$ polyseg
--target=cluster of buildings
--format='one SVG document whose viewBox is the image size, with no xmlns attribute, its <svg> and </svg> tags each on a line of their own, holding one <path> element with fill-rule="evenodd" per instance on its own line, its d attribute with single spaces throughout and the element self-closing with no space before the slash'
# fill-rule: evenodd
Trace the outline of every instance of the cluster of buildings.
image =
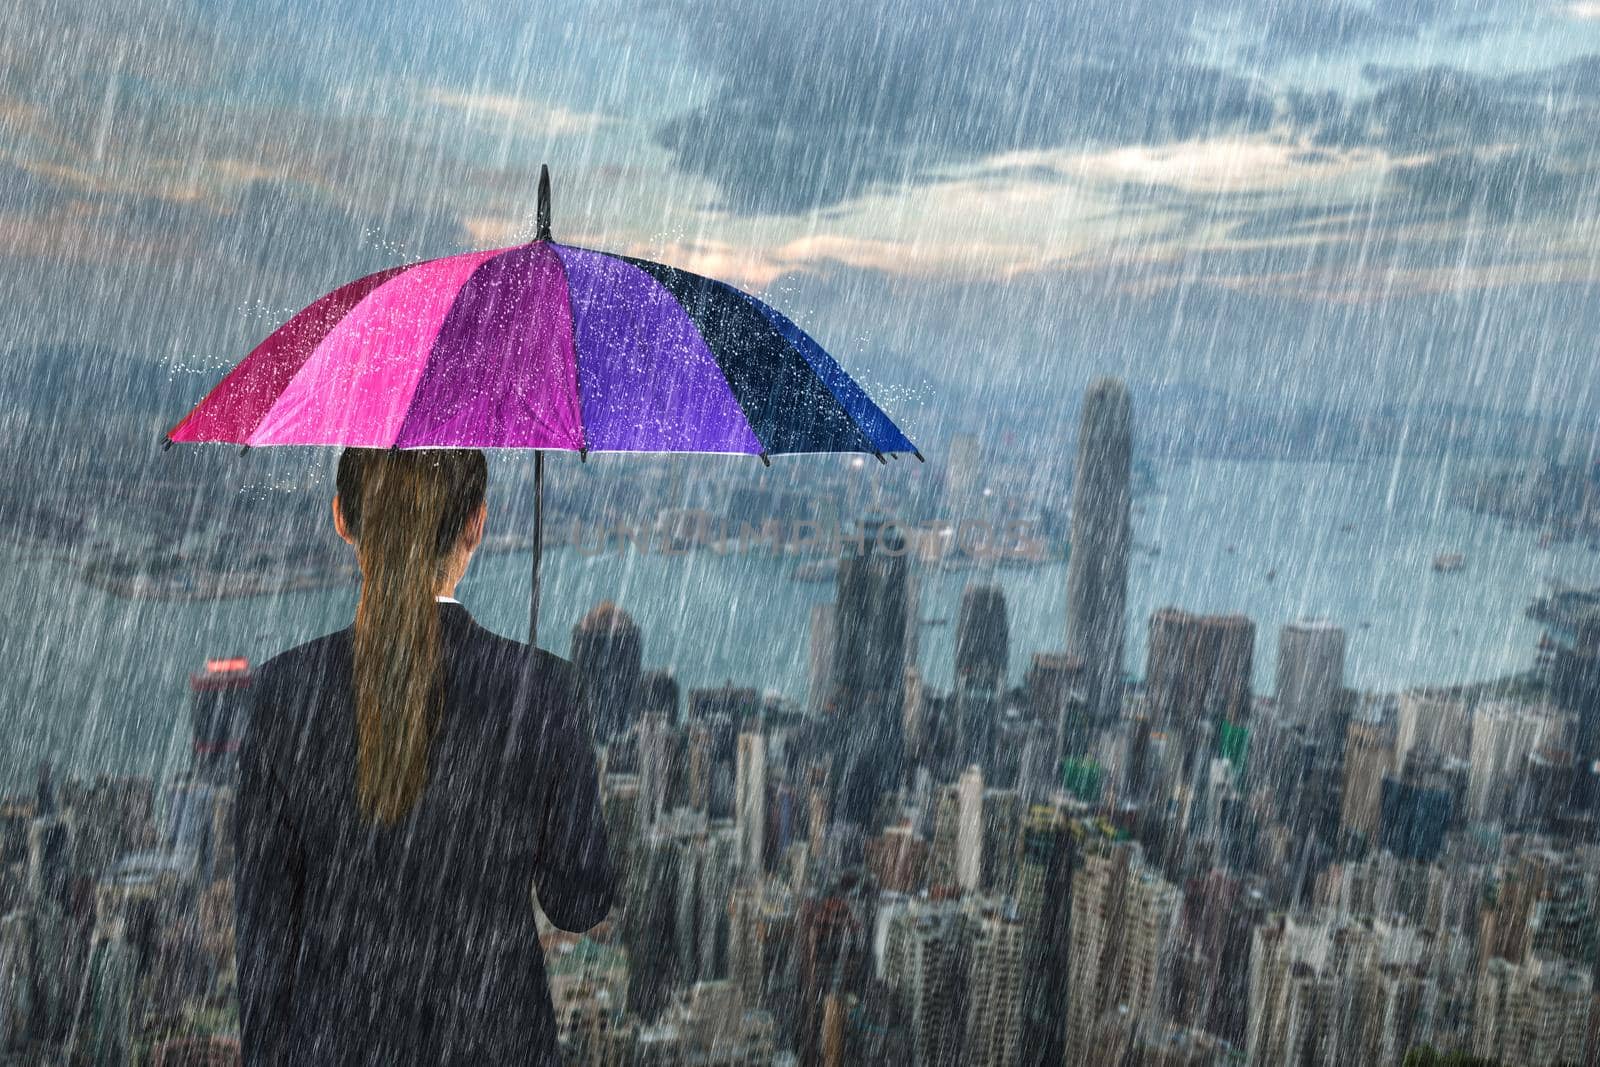
<svg viewBox="0 0 1600 1067">
<path fill-rule="evenodd" d="M 232 800 L 235 790 L 237 741 L 247 722 L 250 670 L 243 659 L 212 660 L 191 677 L 191 756 L 186 771 L 159 788 L 149 777 L 100 777 L 91 782 L 55 782 L 50 763 L 41 763 L 35 791 L 0 802 L 0 1066 L 9 1067 L 147 1064 L 151 1067 L 205 1067 L 238 1063 L 237 1004 L 233 989 Z"/>
<path fill-rule="evenodd" d="M 647 634 L 615 604 L 600 604 L 573 628 L 572 652 L 597 753 L 609 841 L 622 882 L 614 914 L 586 937 L 549 930 L 543 940 L 566 1061 L 580 1065 L 889 1065 L 893 1067 L 1400 1063 L 1429 1049 L 1505 1064 L 1593 1063 L 1600 1050 L 1595 977 L 1600 938 L 1600 623 L 1544 645 L 1527 677 L 1482 687 L 1367 694 L 1345 685 L 1346 633 L 1329 621 L 1291 623 L 1280 632 L 1273 692 L 1255 692 L 1256 625 L 1250 618 L 1164 609 L 1152 615 L 1141 680 L 1125 671 L 1132 420 L 1126 389 L 1103 380 L 1086 395 L 1074 498 L 1064 646 L 1013 665 L 1004 592 L 978 582 L 962 596 L 949 691 L 925 684 L 918 667 L 916 568 L 889 527 L 865 523 L 860 550 L 840 560 L 835 599 L 795 626 L 810 641 L 811 687 L 803 707 L 740 684 L 682 692 L 671 672 L 644 668 Z M 59 791 L 44 774 L 33 798 L 15 798 L 0 813 L 0 1064 L 236 1063 L 227 813 L 247 666 L 220 660 L 195 677 L 193 768 L 158 793 L 147 780 L 107 780 Z M 951 493 L 975 494 L 966 462 Z"/>
</svg>

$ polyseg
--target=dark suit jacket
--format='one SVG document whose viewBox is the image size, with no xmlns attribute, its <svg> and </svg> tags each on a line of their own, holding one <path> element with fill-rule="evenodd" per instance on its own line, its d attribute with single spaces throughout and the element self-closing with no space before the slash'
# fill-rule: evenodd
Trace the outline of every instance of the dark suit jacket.
<svg viewBox="0 0 1600 1067">
<path fill-rule="evenodd" d="M 530 669 L 528 646 L 483 629 L 458 603 L 440 602 L 446 683 L 445 711 L 430 754 L 428 784 L 411 813 L 393 827 L 369 826 L 360 818 L 354 793 L 356 742 L 351 653 L 353 626 L 295 647 L 267 661 L 256 673 L 253 715 L 240 744 L 240 781 L 235 810 L 237 950 L 243 1060 L 246 1067 L 378 1064 L 540 1064 L 557 1062 L 555 1022 L 529 890 L 556 926 L 582 932 L 605 918 L 613 899 L 613 884 L 592 747 L 575 711 L 570 663 L 538 650 Z"/>
</svg>

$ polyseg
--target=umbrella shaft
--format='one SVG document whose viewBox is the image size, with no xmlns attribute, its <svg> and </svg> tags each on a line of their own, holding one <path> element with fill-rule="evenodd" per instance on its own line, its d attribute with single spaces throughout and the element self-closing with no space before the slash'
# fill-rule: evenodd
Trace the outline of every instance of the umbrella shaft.
<svg viewBox="0 0 1600 1067">
<path fill-rule="evenodd" d="M 542 544 L 543 511 L 542 494 L 544 459 L 543 449 L 534 452 L 534 532 L 532 550 L 532 570 L 529 639 L 530 648 L 537 648 L 537 626 L 539 603 Z"/>
</svg>

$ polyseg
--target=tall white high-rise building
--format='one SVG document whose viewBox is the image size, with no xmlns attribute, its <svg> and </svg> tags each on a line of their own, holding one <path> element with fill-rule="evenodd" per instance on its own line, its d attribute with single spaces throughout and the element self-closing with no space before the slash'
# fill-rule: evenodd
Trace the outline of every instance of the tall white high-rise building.
<svg viewBox="0 0 1600 1067">
<path fill-rule="evenodd" d="M 735 817 L 738 839 L 738 863 L 742 870 L 759 873 L 764 867 L 764 848 L 766 817 L 766 765 L 764 736 L 758 732 L 740 733 L 737 740 Z"/>
<path fill-rule="evenodd" d="M 1072 879 L 1069 968 L 1065 1063 L 1072 1066 L 1105 1063 L 1112 1055 L 1098 1044 L 1106 1020 L 1116 1020 L 1124 1036 L 1158 1023 L 1166 997 L 1162 984 L 1171 967 L 1163 966 L 1175 949 L 1182 894 L 1145 864 L 1138 843 L 1098 840 L 1087 845 Z"/>
<path fill-rule="evenodd" d="M 970 766 L 960 777 L 958 785 L 958 816 L 956 850 L 956 881 L 965 891 L 972 892 L 980 887 L 983 871 L 982 865 L 984 830 L 983 808 L 984 796 L 984 783 L 980 767 Z"/>
</svg>

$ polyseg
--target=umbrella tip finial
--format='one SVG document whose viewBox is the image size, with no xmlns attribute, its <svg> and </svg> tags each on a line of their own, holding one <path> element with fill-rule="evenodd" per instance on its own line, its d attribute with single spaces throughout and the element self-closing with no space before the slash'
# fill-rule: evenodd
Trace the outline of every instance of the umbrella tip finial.
<svg viewBox="0 0 1600 1067">
<path fill-rule="evenodd" d="M 551 239 L 551 185 L 548 165 L 541 164 L 540 178 L 538 187 L 537 230 L 536 240 L 547 241 Z"/>
</svg>

